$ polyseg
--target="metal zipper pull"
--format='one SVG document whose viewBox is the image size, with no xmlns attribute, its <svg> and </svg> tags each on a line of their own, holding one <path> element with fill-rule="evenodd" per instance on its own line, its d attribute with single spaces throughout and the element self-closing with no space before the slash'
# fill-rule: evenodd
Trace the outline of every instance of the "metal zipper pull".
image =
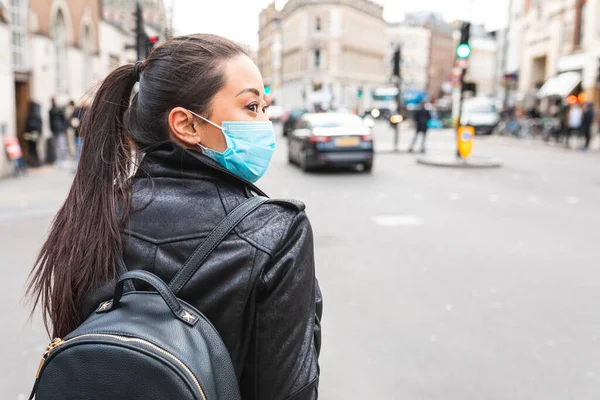
<svg viewBox="0 0 600 400">
<path fill-rule="evenodd" d="M 52 340 L 52 341 L 47 347 L 43 355 L 38 368 L 36 375 L 36 379 L 38 379 L 43 365 L 50 353 L 53 349 L 63 344 L 65 342 L 60 338 L 56 338 Z"/>
</svg>

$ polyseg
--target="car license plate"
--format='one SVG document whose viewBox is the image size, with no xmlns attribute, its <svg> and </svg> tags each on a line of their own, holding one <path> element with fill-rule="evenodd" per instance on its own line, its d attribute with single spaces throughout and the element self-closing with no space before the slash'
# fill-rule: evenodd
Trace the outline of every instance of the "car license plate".
<svg viewBox="0 0 600 400">
<path fill-rule="evenodd" d="M 335 142 L 338 147 L 347 147 L 358 146 L 360 143 L 360 138 L 358 137 L 346 137 L 344 138 L 340 138 L 336 139 L 336 142 Z"/>
</svg>

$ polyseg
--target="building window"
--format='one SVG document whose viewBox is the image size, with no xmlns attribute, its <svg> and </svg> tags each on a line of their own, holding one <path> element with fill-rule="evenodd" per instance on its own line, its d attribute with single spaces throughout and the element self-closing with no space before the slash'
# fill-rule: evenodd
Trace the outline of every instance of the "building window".
<svg viewBox="0 0 600 400">
<path fill-rule="evenodd" d="M 27 28 L 27 0 L 11 0 L 11 6 L 10 10 L 11 16 L 12 50 L 12 60 L 13 66 L 17 69 L 22 69 L 26 68 L 26 56 L 27 52 L 26 48 Z"/>
<path fill-rule="evenodd" d="M 316 31 L 321 31 L 321 19 L 322 18 L 318 17 L 317 16 L 316 21 L 315 27 Z"/>
<path fill-rule="evenodd" d="M 320 68 L 321 66 L 321 53 L 320 49 L 316 49 L 314 52 L 314 67 L 316 68 Z"/>
<path fill-rule="evenodd" d="M 67 59 L 66 61 L 67 51 L 66 26 L 64 16 L 61 9 L 57 13 L 53 28 L 55 72 L 55 82 L 56 90 L 60 92 L 66 90 L 66 67 Z"/>
</svg>

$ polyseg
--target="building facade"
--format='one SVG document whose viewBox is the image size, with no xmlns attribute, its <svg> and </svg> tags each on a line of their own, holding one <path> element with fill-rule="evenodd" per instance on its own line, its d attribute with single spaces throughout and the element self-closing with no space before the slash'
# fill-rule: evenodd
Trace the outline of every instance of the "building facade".
<svg viewBox="0 0 600 400">
<path fill-rule="evenodd" d="M 43 162 L 46 148 L 46 138 L 50 137 L 48 114 L 52 98 L 56 98 L 58 105 L 66 105 L 69 100 L 77 101 L 85 95 L 91 94 L 94 87 L 111 71 L 120 65 L 136 60 L 136 52 L 132 49 L 135 39 L 133 31 L 134 21 L 133 17 L 136 1 L 132 0 L 0 0 L 0 88 L 6 100 L 0 110 L 0 133 L 18 136 L 25 154 L 26 148 L 23 138 L 29 101 L 40 103 L 43 123 L 42 139 L 38 141 L 38 153 Z M 150 35 L 164 35 L 166 24 L 166 12 L 161 0 L 147 0 L 143 2 L 146 32 Z M 8 171 L 9 166 L 4 152 L 0 152 L 0 173 Z"/>
<path fill-rule="evenodd" d="M 256 59 L 257 65 L 263 77 L 265 88 L 269 88 L 271 91 L 270 95 L 276 105 L 281 100 L 282 78 L 282 23 L 280 13 L 275 7 L 275 3 L 271 3 L 269 6 L 262 10 L 259 16 L 259 29 L 258 33 L 259 41 L 259 45 Z"/>
<path fill-rule="evenodd" d="M 539 91 L 551 78 L 557 78 L 566 73 L 578 77 L 557 88 L 556 95 L 565 96 L 574 91 L 582 91 L 588 99 L 593 100 L 600 107 L 600 96 L 598 84 L 600 63 L 600 28 L 596 22 L 600 16 L 600 0 L 567 0 L 557 1 L 523 0 L 520 4 L 520 12 L 515 15 L 520 34 L 520 65 L 518 86 L 526 105 L 542 95 Z"/>
<path fill-rule="evenodd" d="M 289 0 L 281 12 L 282 40 L 282 104 L 312 108 L 336 108 L 340 107 L 363 110 L 370 102 L 368 94 L 376 87 L 384 85 L 388 82 L 388 70 L 386 24 L 383 18 L 383 7 L 369 0 L 314 0 L 310 2 L 302 0 Z"/>
<path fill-rule="evenodd" d="M 389 46 L 386 59 L 389 60 L 387 76 L 392 76 L 392 61 L 393 53 L 398 45 L 400 46 L 402 58 L 401 62 L 402 90 L 428 91 L 429 87 L 429 70 L 432 39 L 431 41 L 432 32 L 428 28 L 418 25 L 414 25 L 407 23 L 389 23 L 387 30 Z"/>
<path fill-rule="evenodd" d="M 23 137 L 29 100 L 33 100 L 41 105 L 43 124 L 42 138 L 50 137 L 48 114 L 51 97 L 64 104 L 69 100 L 81 97 L 100 76 L 99 61 L 99 40 L 100 0 L 2 0 L 3 19 L 0 23 L 0 40 L 4 44 L 0 48 L 0 86 L 6 87 L 7 100 L 0 113 L 0 126 L 4 134 L 17 134 L 25 151 Z M 8 164 L 3 151 L 0 160 L 0 169 L 7 170 Z M 39 154 L 43 157 L 45 153 L 45 140 L 39 140 Z"/>
<path fill-rule="evenodd" d="M 454 64 L 454 51 L 455 51 L 452 25 L 445 21 L 441 14 L 433 12 L 418 12 L 406 14 L 405 23 L 426 28 L 430 33 L 430 37 L 427 72 L 427 91 L 432 99 L 445 94 L 450 88 L 448 87 L 450 78 Z"/>
</svg>

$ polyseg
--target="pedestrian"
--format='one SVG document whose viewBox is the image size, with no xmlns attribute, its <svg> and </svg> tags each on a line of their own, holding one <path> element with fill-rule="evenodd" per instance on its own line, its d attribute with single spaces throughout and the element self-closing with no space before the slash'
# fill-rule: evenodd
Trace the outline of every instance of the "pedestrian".
<svg viewBox="0 0 600 400">
<path fill-rule="evenodd" d="M 416 130 L 408 150 L 409 152 L 413 152 L 413 149 L 416 144 L 419 133 L 423 134 L 422 135 L 420 152 L 425 154 L 426 133 L 427 135 L 429 121 L 431 120 L 431 113 L 425 103 L 421 102 L 418 109 L 414 113 L 414 118 L 415 122 Z"/>
<path fill-rule="evenodd" d="M 578 103 L 574 103 L 576 104 L 571 105 L 568 112 L 568 122 L 566 134 L 566 142 L 565 144 L 568 149 L 569 147 L 570 137 L 574 132 L 577 137 L 581 131 L 582 124 L 583 120 L 583 112 L 581 107 Z"/>
<path fill-rule="evenodd" d="M 254 183 L 265 174 L 276 144 L 272 124 L 266 117 L 263 81 L 258 68 L 237 44 L 216 35 L 200 34 L 173 38 L 155 49 L 144 61 L 122 66 L 111 72 L 97 90 L 80 128 L 86 144 L 70 192 L 56 217 L 32 273 L 28 292 L 48 317 L 48 328 L 56 338 L 69 334 L 99 307 L 106 311 L 116 279 L 126 268 L 150 270 L 167 284 L 214 227 L 238 205 L 257 194 L 266 196 Z M 179 293 L 187 305 L 201 311 L 217 330 L 228 351 L 243 399 L 318 399 L 321 299 L 315 273 L 312 229 L 302 204 L 295 201 L 270 201 L 251 213 L 210 255 Z M 106 393 L 105 399 L 140 398 L 121 395 L 132 386 L 144 388 L 143 374 L 114 366 L 129 374 L 128 384 Z M 89 384 L 91 389 L 114 382 L 105 379 L 78 380 L 77 384 Z M 165 337 L 175 351 L 183 337 Z M 119 378 L 108 369 L 98 374 Z M 74 368 L 78 375 L 86 373 L 84 368 Z M 151 388 L 161 388 L 160 382 L 152 382 Z M 131 96 L 138 81 L 139 91 Z"/>
<path fill-rule="evenodd" d="M 49 119 L 52 136 L 51 145 L 49 145 L 47 163 L 57 162 L 57 164 L 62 165 L 67 157 L 67 149 L 66 134 L 65 134 L 67 127 L 66 118 L 64 109 L 58 106 L 55 98 L 51 98 L 51 108 L 49 111 Z"/>
<path fill-rule="evenodd" d="M 67 126 L 66 130 L 67 146 L 68 154 L 70 158 L 75 155 L 76 146 L 74 142 L 74 129 L 72 125 L 72 117 L 76 107 L 74 100 L 70 100 L 64 110 L 66 118 Z"/>
<path fill-rule="evenodd" d="M 28 162 L 31 167 L 38 167 L 40 163 L 39 157 L 37 149 L 38 142 L 41 136 L 43 123 L 42 124 L 41 110 L 40 105 L 33 101 L 28 102 L 28 112 L 26 120 L 25 131 L 23 135 L 27 145 L 28 157 Z"/>
<path fill-rule="evenodd" d="M 88 108 L 87 102 L 87 98 L 83 97 L 81 100 L 79 105 L 75 107 L 71 116 L 70 121 L 70 125 L 73 130 L 74 135 L 75 149 L 75 171 L 79 164 L 80 157 L 83 144 L 83 138 L 81 135 L 81 124 L 86 113 Z"/>
<path fill-rule="evenodd" d="M 583 114 L 581 126 L 581 131 L 585 138 L 585 143 L 582 150 L 587 151 L 589 147 L 591 139 L 591 132 L 594 115 L 593 104 L 586 102 L 583 109 Z"/>
</svg>

